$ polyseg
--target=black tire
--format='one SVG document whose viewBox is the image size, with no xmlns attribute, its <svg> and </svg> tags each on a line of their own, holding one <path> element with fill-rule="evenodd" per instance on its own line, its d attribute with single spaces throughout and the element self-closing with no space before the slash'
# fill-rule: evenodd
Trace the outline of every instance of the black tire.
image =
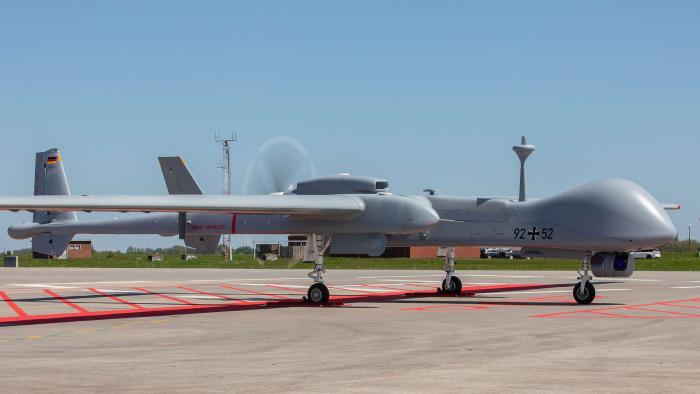
<svg viewBox="0 0 700 394">
<path fill-rule="evenodd" d="M 578 304 L 585 305 L 592 303 L 596 296 L 595 289 L 592 283 L 586 281 L 586 285 L 584 289 L 583 294 L 580 294 L 579 290 L 581 289 L 581 283 L 579 283 L 574 287 L 573 294 L 574 298 Z"/>
<path fill-rule="evenodd" d="M 462 283 L 460 279 L 458 277 L 452 276 L 451 281 L 448 287 L 446 280 L 443 280 L 442 287 L 442 289 L 444 293 L 455 294 L 461 294 L 462 288 Z"/>
<path fill-rule="evenodd" d="M 647 255 L 646 258 L 647 259 L 652 259 L 652 256 L 651 255 Z"/>
<path fill-rule="evenodd" d="M 307 293 L 307 300 L 312 303 L 317 304 L 324 304 L 328 303 L 330 295 L 329 290 L 324 284 L 320 283 L 316 283 L 310 287 Z"/>
</svg>

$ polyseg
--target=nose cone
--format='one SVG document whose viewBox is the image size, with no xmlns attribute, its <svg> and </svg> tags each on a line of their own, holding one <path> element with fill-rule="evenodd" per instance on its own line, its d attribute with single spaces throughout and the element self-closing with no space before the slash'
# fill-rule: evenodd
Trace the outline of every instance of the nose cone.
<svg viewBox="0 0 700 394">
<path fill-rule="evenodd" d="M 594 236 L 610 240 L 612 245 L 626 245 L 626 249 L 654 248 L 673 241 L 677 237 L 677 232 L 666 212 L 656 199 L 647 191 L 633 182 L 617 179 L 611 179 L 588 184 L 560 195 L 552 201 L 561 216 L 570 218 L 572 224 Z"/>
<path fill-rule="evenodd" d="M 429 228 L 436 226 L 440 222 L 440 218 L 437 212 L 431 207 L 426 206 L 419 219 L 420 225 Z"/>
<path fill-rule="evenodd" d="M 415 228 L 415 230 L 427 230 L 439 224 L 440 218 L 437 212 L 432 207 L 430 203 L 426 199 L 418 198 L 411 198 L 410 209 L 409 220 Z"/>
</svg>

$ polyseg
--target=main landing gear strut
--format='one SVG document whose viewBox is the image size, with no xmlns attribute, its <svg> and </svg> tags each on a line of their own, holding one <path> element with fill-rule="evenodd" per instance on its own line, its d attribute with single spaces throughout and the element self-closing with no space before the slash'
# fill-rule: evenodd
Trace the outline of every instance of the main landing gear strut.
<svg viewBox="0 0 700 394">
<path fill-rule="evenodd" d="M 454 276 L 455 272 L 455 247 L 446 247 L 444 259 L 444 264 L 442 269 L 446 274 L 441 287 L 438 291 L 444 294 L 452 294 L 457 295 L 461 294 L 462 288 L 461 280 L 456 276 Z"/>
<path fill-rule="evenodd" d="M 574 287 L 573 294 L 574 298 L 578 304 L 583 304 L 581 305 L 589 304 L 594 300 L 596 295 L 594 286 L 591 282 L 593 277 L 589 273 L 591 266 L 592 252 L 586 252 L 581 261 L 581 266 L 578 279 L 579 283 Z"/>
<path fill-rule="evenodd" d="M 323 262 L 324 255 L 332 239 L 328 236 L 318 234 L 314 234 L 307 237 L 307 243 L 304 260 L 314 262 L 314 270 L 308 274 L 309 278 L 314 279 L 314 284 L 308 289 L 306 301 L 316 304 L 324 304 L 328 303 L 330 295 L 328 287 L 325 285 L 323 275 L 326 271 Z"/>
</svg>

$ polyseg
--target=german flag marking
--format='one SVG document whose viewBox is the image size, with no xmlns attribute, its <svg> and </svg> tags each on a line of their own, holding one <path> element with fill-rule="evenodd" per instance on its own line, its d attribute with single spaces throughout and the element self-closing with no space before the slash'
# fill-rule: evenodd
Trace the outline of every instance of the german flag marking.
<svg viewBox="0 0 700 394">
<path fill-rule="evenodd" d="M 47 158 L 47 164 L 52 165 L 54 165 L 58 163 L 61 159 L 60 155 L 56 156 L 51 156 Z"/>
</svg>

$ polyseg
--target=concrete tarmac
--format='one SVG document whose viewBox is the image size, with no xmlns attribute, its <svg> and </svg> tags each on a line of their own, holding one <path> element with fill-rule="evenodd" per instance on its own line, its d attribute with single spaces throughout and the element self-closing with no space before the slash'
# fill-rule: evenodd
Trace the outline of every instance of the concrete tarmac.
<svg viewBox="0 0 700 394">
<path fill-rule="evenodd" d="M 700 392 L 700 272 L 641 272 L 632 277 L 597 286 L 599 298 L 590 306 L 574 305 L 570 288 L 519 291 L 463 297 L 440 297 L 352 302 L 339 307 L 302 307 L 266 308 L 223 312 L 0 327 L 0 390 L 5 393 L 34 392 L 390 392 L 635 392 Z M 244 302 L 301 298 L 310 281 L 303 270 L 289 270 L 19 269 L 0 269 L 0 290 L 8 297 L 0 302 L 0 317 L 67 312 L 162 307 L 172 304 Z M 333 270 L 325 274 L 333 295 L 368 295 L 400 290 L 427 290 L 440 284 L 440 271 L 387 271 Z M 569 272 L 513 271 L 464 271 L 458 273 L 467 287 L 573 282 L 577 274 Z"/>
</svg>

